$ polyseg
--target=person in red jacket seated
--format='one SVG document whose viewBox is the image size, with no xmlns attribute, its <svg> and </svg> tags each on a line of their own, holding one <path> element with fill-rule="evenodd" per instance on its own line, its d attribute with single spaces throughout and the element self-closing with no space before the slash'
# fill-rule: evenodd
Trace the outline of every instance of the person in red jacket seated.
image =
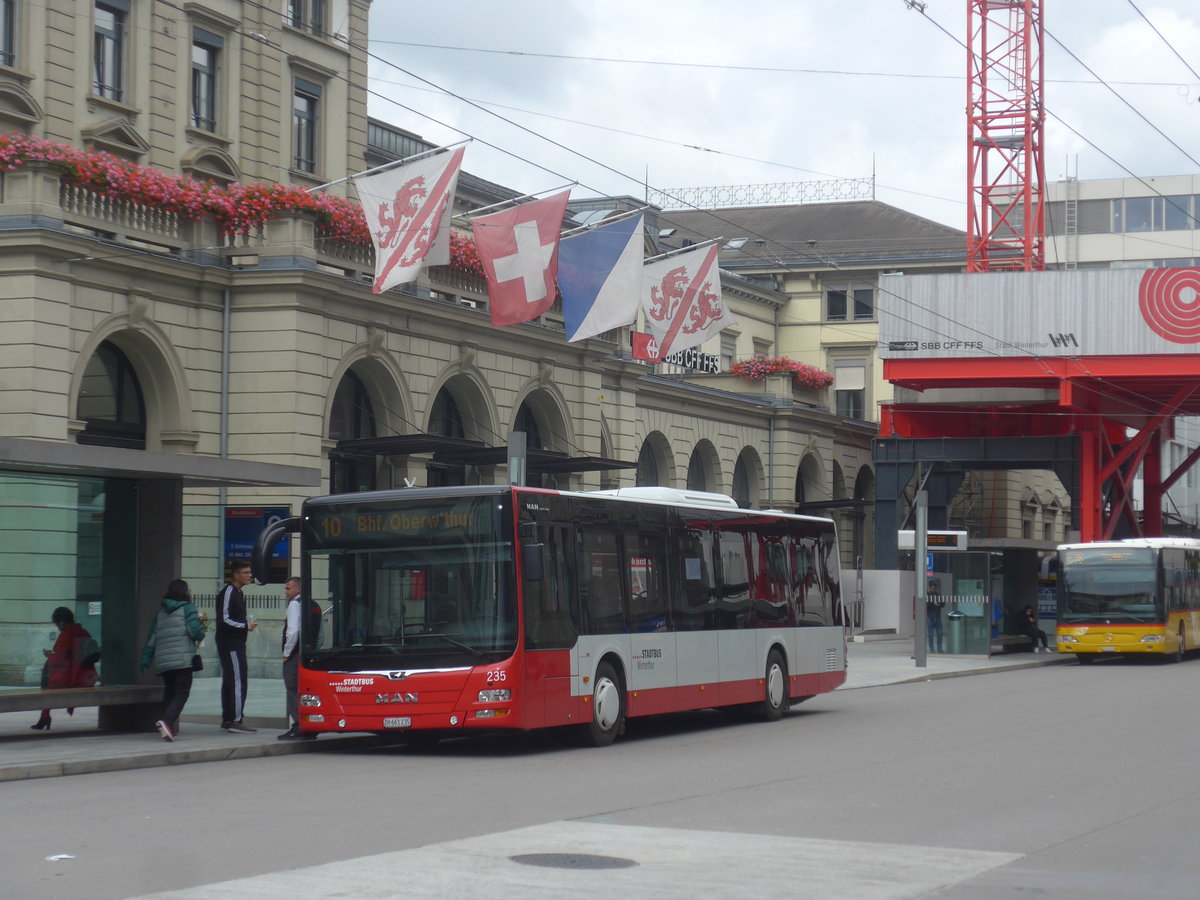
<svg viewBox="0 0 1200 900">
<path fill-rule="evenodd" d="M 68 607 L 57 607 L 52 614 L 52 621 L 60 631 L 52 649 L 43 651 L 47 657 L 43 674 L 43 689 L 82 687 L 92 687 L 98 680 L 94 660 L 84 658 L 85 649 L 91 641 L 91 635 L 83 626 L 75 622 L 73 612 Z M 43 709 L 39 721 L 30 727 L 35 730 L 49 730 L 51 723 L 50 709 Z M 69 709 L 67 713 L 72 714 L 74 709 Z"/>
</svg>

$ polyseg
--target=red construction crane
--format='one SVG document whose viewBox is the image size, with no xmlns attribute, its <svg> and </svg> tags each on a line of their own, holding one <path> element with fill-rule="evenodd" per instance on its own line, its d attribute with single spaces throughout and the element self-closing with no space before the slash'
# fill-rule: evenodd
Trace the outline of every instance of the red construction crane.
<svg viewBox="0 0 1200 900">
<path fill-rule="evenodd" d="M 968 0 L 968 199 L 967 270 L 971 272 L 1014 270 L 1039 271 L 1045 268 L 1044 242 L 1043 81 L 1043 27 L 1039 0 Z"/>
</svg>

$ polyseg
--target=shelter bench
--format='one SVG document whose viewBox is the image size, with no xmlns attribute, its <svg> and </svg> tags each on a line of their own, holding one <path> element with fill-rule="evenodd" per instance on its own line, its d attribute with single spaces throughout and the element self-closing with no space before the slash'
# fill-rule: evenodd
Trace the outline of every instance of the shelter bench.
<svg viewBox="0 0 1200 900">
<path fill-rule="evenodd" d="M 992 653 L 1002 653 L 1032 651 L 1035 645 L 1033 637 L 1023 634 L 1016 635 L 1003 635 L 991 639 L 991 647 Z"/>
<path fill-rule="evenodd" d="M 99 727 L 108 730 L 142 730 L 153 723 L 162 700 L 162 685 L 98 685 L 93 687 L 38 690 L 30 689 L 0 690 L 0 712 L 34 711 L 49 709 L 100 707 Z"/>
</svg>

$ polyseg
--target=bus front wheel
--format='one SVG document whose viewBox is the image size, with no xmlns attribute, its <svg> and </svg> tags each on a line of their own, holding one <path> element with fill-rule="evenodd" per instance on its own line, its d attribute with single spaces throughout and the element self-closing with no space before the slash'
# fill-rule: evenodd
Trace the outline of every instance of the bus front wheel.
<svg viewBox="0 0 1200 900">
<path fill-rule="evenodd" d="M 786 662 L 777 648 L 770 651 L 766 664 L 764 697 L 762 709 L 762 718 L 766 721 L 778 721 L 788 706 L 788 679 Z"/>
<path fill-rule="evenodd" d="M 592 720 L 588 726 L 588 734 L 593 745 L 600 747 L 612 745 L 623 726 L 625 711 L 625 701 L 624 692 L 618 675 L 610 663 L 602 662 L 596 669 L 592 702 Z"/>
</svg>

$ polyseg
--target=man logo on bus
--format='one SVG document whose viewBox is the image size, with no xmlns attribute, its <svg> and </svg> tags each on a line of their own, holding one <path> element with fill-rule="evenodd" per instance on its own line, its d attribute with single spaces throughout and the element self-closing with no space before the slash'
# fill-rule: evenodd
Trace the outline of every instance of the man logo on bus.
<svg viewBox="0 0 1200 900">
<path fill-rule="evenodd" d="M 376 694 L 376 704 L 407 703 L 415 703 L 419 702 L 419 695 L 416 693 L 411 693 Z"/>
</svg>

